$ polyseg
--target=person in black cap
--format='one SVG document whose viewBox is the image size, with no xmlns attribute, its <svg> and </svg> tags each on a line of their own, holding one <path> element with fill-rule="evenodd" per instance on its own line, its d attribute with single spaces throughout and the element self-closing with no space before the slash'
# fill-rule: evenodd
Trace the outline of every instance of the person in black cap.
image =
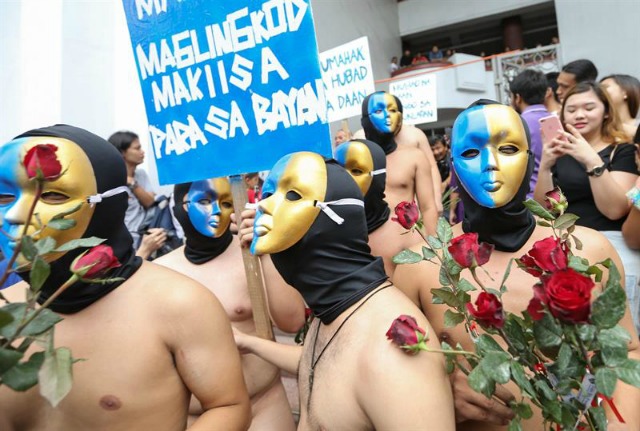
<svg viewBox="0 0 640 431">
<path fill-rule="evenodd" d="M 452 164 L 460 184 L 459 193 L 464 206 L 464 220 L 453 227 L 453 237 L 470 232 L 478 233 L 479 241 L 493 244 L 495 248 L 490 259 L 477 274 L 486 287 L 495 285 L 495 279 L 499 280 L 512 259 L 524 256 L 538 241 L 554 235 L 549 228 L 537 226 L 534 217 L 524 204 L 534 166 L 534 157 L 529 148 L 529 136 L 526 124 L 512 108 L 489 100 L 479 100 L 460 114 L 454 122 L 452 140 Z M 425 261 L 411 265 L 398 265 L 393 282 L 424 311 L 440 339 L 453 346 L 459 342 L 463 349 L 474 349 L 474 343 L 462 324 L 452 328 L 446 326 L 444 316 L 448 306 L 434 303 L 431 289 L 438 284 L 440 266 Z M 458 430 L 503 430 L 513 416 L 507 405 L 509 401 L 522 398 L 514 383 L 497 388 L 494 398 L 488 399 L 468 386 L 466 376 L 457 369 L 452 375 Z M 513 269 L 505 282 L 509 287 L 501 299 L 505 310 L 516 313 L 526 309 L 533 295 L 533 286 L 539 279 L 522 270 Z M 583 249 L 573 251 L 593 263 L 612 258 L 622 273 L 621 262 L 616 252 L 603 235 L 591 229 L 576 226 L 573 234 L 583 242 Z M 616 403 L 629 423 L 636 424 L 639 391 L 620 382 L 615 397 Z M 541 430 L 543 422 L 539 409 L 532 405 L 534 416 L 522 424 L 525 431 Z M 637 335 L 633 335 L 629 347 L 631 357 L 638 355 L 639 345 Z M 628 311 L 621 324 L 631 334 L 636 334 Z M 469 292 L 473 304 L 482 289 Z M 419 243 L 410 249 L 420 253 L 424 243 Z"/>
<path fill-rule="evenodd" d="M 248 334 L 256 334 L 248 287 L 238 237 L 232 235 L 229 228 L 233 211 L 233 200 L 229 180 L 224 177 L 179 184 L 174 187 L 174 202 L 173 211 L 185 234 L 186 242 L 185 246 L 155 260 L 154 262 L 189 276 L 204 285 L 219 298 L 234 328 Z M 283 431 L 296 429 L 278 368 L 252 354 L 242 355 L 243 372 L 252 402 L 252 418 L 251 429 Z M 270 314 L 277 326 L 285 332 L 296 332 L 304 324 L 305 306 L 300 294 L 285 283 L 274 268 L 268 256 L 263 256 L 261 260 Z M 204 411 L 195 399 L 190 408 L 191 419 L 195 419 Z"/>
<path fill-rule="evenodd" d="M 73 365 L 73 389 L 55 409 L 39 395 L 37 388 L 18 394 L 0 385 L 0 428 L 7 431 L 51 429 L 72 431 L 130 429 L 185 430 L 188 400 L 192 392 L 207 409 L 193 429 L 246 429 L 249 422 L 249 400 L 242 376 L 240 361 L 227 317 L 217 299 L 201 285 L 179 274 L 135 257 L 131 236 L 123 223 L 127 202 L 125 166 L 121 156 L 107 141 L 87 131 L 66 124 L 28 131 L 0 147 L 0 212 L 3 217 L 3 231 L 15 238 L 20 238 L 35 191 L 35 182 L 28 180 L 21 164 L 26 151 L 39 144 L 54 145 L 63 173 L 59 178 L 45 182 L 42 196 L 34 209 L 44 225 L 57 214 L 80 205 L 79 209 L 64 217 L 76 223 L 68 230 L 45 229 L 38 234 L 39 223 L 34 217 L 25 232 L 40 238 L 51 237 L 59 245 L 75 239 L 91 237 L 105 238 L 121 265 L 105 275 L 118 280 L 105 284 L 76 282 L 51 302 L 50 309 L 62 315 L 63 321 L 56 326 L 55 345 L 70 347 L 74 358 L 83 359 Z M 51 272 L 39 294 L 38 301 L 42 305 L 71 275 L 69 265 L 84 249 L 50 254 Z M 11 301 L 24 301 L 24 284 L 20 283 L 2 292 Z M 29 271 L 18 258 L 18 272 L 28 284 Z M 15 244 L 10 241 L 0 241 L 3 253 L 11 253 Z M 41 348 L 34 343 L 27 355 Z"/>
<path fill-rule="evenodd" d="M 442 355 L 438 353 L 422 353 L 415 356 L 408 355 L 385 338 L 385 334 L 395 319 L 401 315 L 412 315 L 421 327 L 430 333 L 429 323 L 416 307 L 388 281 L 381 258 L 372 256 L 367 242 L 367 228 L 362 194 L 351 176 L 337 163 L 314 153 L 303 152 L 287 155 L 276 163 L 265 183 L 255 219 L 245 218 L 240 225 L 241 241 L 251 241 L 251 251 L 259 255 L 268 254 L 284 280 L 300 292 L 315 316 L 307 335 L 301 354 L 291 356 L 289 368 L 297 368 L 301 411 L 299 429 L 356 430 L 391 429 L 425 429 L 454 430 L 452 397 Z M 437 339 L 429 339 L 426 344 L 437 349 Z M 261 344 L 274 345 L 260 339 Z"/>
<path fill-rule="evenodd" d="M 363 100 L 361 121 L 366 139 L 373 141 L 383 149 L 386 155 L 387 171 L 386 194 L 387 200 L 392 208 L 401 202 L 409 202 L 416 201 L 425 225 L 426 232 L 434 235 L 438 214 L 442 209 L 438 202 L 440 198 L 440 177 L 425 135 L 425 150 L 420 150 L 417 145 L 404 144 L 400 145 L 397 139 L 397 135 L 402 127 L 402 105 L 397 97 L 382 91 L 370 94 Z M 433 161 L 428 160 L 423 151 L 428 151 Z M 434 177 L 437 182 L 434 186 Z"/>
<path fill-rule="evenodd" d="M 382 256 L 386 274 L 392 279 L 396 264 L 392 260 L 396 254 L 414 244 L 421 238 L 416 231 L 407 232 L 401 225 L 391 220 L 390 216 L 391 212 L 389 206 L 385 200 L 386 172 L 386 160 L 384 152 L 381 147 L 371 141 L 363 139 L 354 139 L 345 143 L 336 149 L 334 158 L 355 180 L 364 196 L 365 211 L 368 235 L 368 243 L 374 256 Z"/>
</svg>

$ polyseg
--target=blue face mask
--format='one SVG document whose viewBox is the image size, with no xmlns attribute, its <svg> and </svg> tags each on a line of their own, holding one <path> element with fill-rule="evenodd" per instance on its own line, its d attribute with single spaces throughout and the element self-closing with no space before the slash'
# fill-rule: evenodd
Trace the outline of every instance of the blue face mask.
<svg viewBox="0 0 640 431">
<path fill-rule="evenodd" d="M 381 133 L 396 133 L 400 125 L 401 115 L 394 97 L 391 95 L 383 92 L 379 92 L 373 94 L 369 100 L 368 109 L 369 118 L 374 127 Z"/>
<path fill-rule="evenodd" d="M 22 191 L 18 184 L 17 170 L 22 168 L 20 164 L 20 151 L 22 144 L 27 139 L 20 139 L 0 147 L 0 161 L 2 161 L 2 168 L 0 171 L 0 214 L 2 217 L 2 230 L 8 235 L 0 234 L 0 248 L 6 259 L 8 259 L 14 254 L 16 243 L 7 236 L 19 238 L 21 234 L 20 230 L 22 226 L 10 223 L 7 217 L 7 213 L 14 207 L 15 203 L 20 199 Z"/>
<path fill-rule="evenodd" d="M 208 237 L 215 237 L 220 221 L 220 217 L 221 212 L 217 199 L 218 197 L 209 180 L 201 180 L 193 182 L 187 195 L 187 213 L 192 224 L 199 233 Z"/>
<path fill-rule="evenodd" d="M 518 191 L 526 174 L 528 161 L 528 144 L 526 134 L 520 118 L 514 110 L 504 105 L 493 104 L 476 107 L 466 110 L 457 118 L 453 126 L 452 151 L 453 166 L 460 182 L 469 195 L 480 205 L 489 208 L 496 208 L 504 206 L 514 198 Z"/>
</svg>

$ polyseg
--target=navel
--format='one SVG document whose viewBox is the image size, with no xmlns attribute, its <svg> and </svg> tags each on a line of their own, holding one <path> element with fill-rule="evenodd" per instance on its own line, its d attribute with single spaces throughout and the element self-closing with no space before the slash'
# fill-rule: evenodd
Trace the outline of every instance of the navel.
<svg viewBox="0 0 640 431">
<path fill-rule="evenodd" d="M 106 395 L 101 398 L 99 403 L 102 408 L 106 410 L 119 410 L 122 405 L 121 401 L 115 396 L 111 395 Z"/>
</svg>

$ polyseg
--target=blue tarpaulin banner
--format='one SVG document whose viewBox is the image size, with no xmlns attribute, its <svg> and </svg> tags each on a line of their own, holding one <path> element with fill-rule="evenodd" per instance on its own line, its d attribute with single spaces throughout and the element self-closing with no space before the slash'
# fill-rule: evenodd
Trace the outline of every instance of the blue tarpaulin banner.
<svg viewBox="0 0 640 431">
<path fill-rule="evenodd" d="M 311 8 L 309 0 L 244 0 L 222 1 L 198 0 L 123 0 L 128 25 L 148 119 L 150 139 L 161 185 L 270 169 L 281 156 L 296 151 L 312 151 L 331 157 L 331 142 Z"/>
</svg>

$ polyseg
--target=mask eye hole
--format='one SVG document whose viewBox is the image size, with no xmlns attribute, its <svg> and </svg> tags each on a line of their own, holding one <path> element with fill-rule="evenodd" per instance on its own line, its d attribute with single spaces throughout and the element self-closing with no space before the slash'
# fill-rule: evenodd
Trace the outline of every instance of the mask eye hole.
<svg viewBox="0 0 640 431">
<path fill-rule="evenodd" d="M 301 199 L 302 197 L 299 193 L 293 190 L 291 190 L 286 193 L 286 199 L 289 201 L 296 201 Z"/>
<path fill-rule="evenodd" d="M 7 205 L 13 203 L 15 200 L 15 195 L 7 193 L 0 193 L 0 205 Z"/>
<path fill-rule="evenodd" d="M 68 196 L 58 192 L 48 191 L 50 192 L 46 192 L 42 193 L 41 198 L 43 202 L 50 204 L 57 204 L 66 202 L 69 198 Z"/>
<path fill-rule="evenodd" d="M 225 209 L 232 209 L 233 207 L 232 203 L 227 201 L 223 201 L 221 204 L 221 207 Z"/>
<path fill-rule="evenodd" d="M 466 158 L 473 158 L 479 155 L 480 153 L 480 151 L 476 149 L 468 149 L 462 153 L 462 156 Z"/>
<path fill-rule="evenodd" d="M 508 155 L 512 155 L 517 153 L 519 152 L 519 148 L 517 146 L 513 145 L 504 145 L 499 148 L 500 153 Z"/>
<path fill-rule="evenodd" d="M 354 168 L 355 169 L 351 169 L 351 173 L 355 176 L 359 176 L 364 174 L 364 172 L 362 170 Z"/>
<path fill-rule="evenodd" d="M 211 206 L 212 204 L 212 200 L 207 198 L 202 198 L 204 199 L 199 199 L 197 202 L 198 205 L 203 206 Z"/>
</svg>

